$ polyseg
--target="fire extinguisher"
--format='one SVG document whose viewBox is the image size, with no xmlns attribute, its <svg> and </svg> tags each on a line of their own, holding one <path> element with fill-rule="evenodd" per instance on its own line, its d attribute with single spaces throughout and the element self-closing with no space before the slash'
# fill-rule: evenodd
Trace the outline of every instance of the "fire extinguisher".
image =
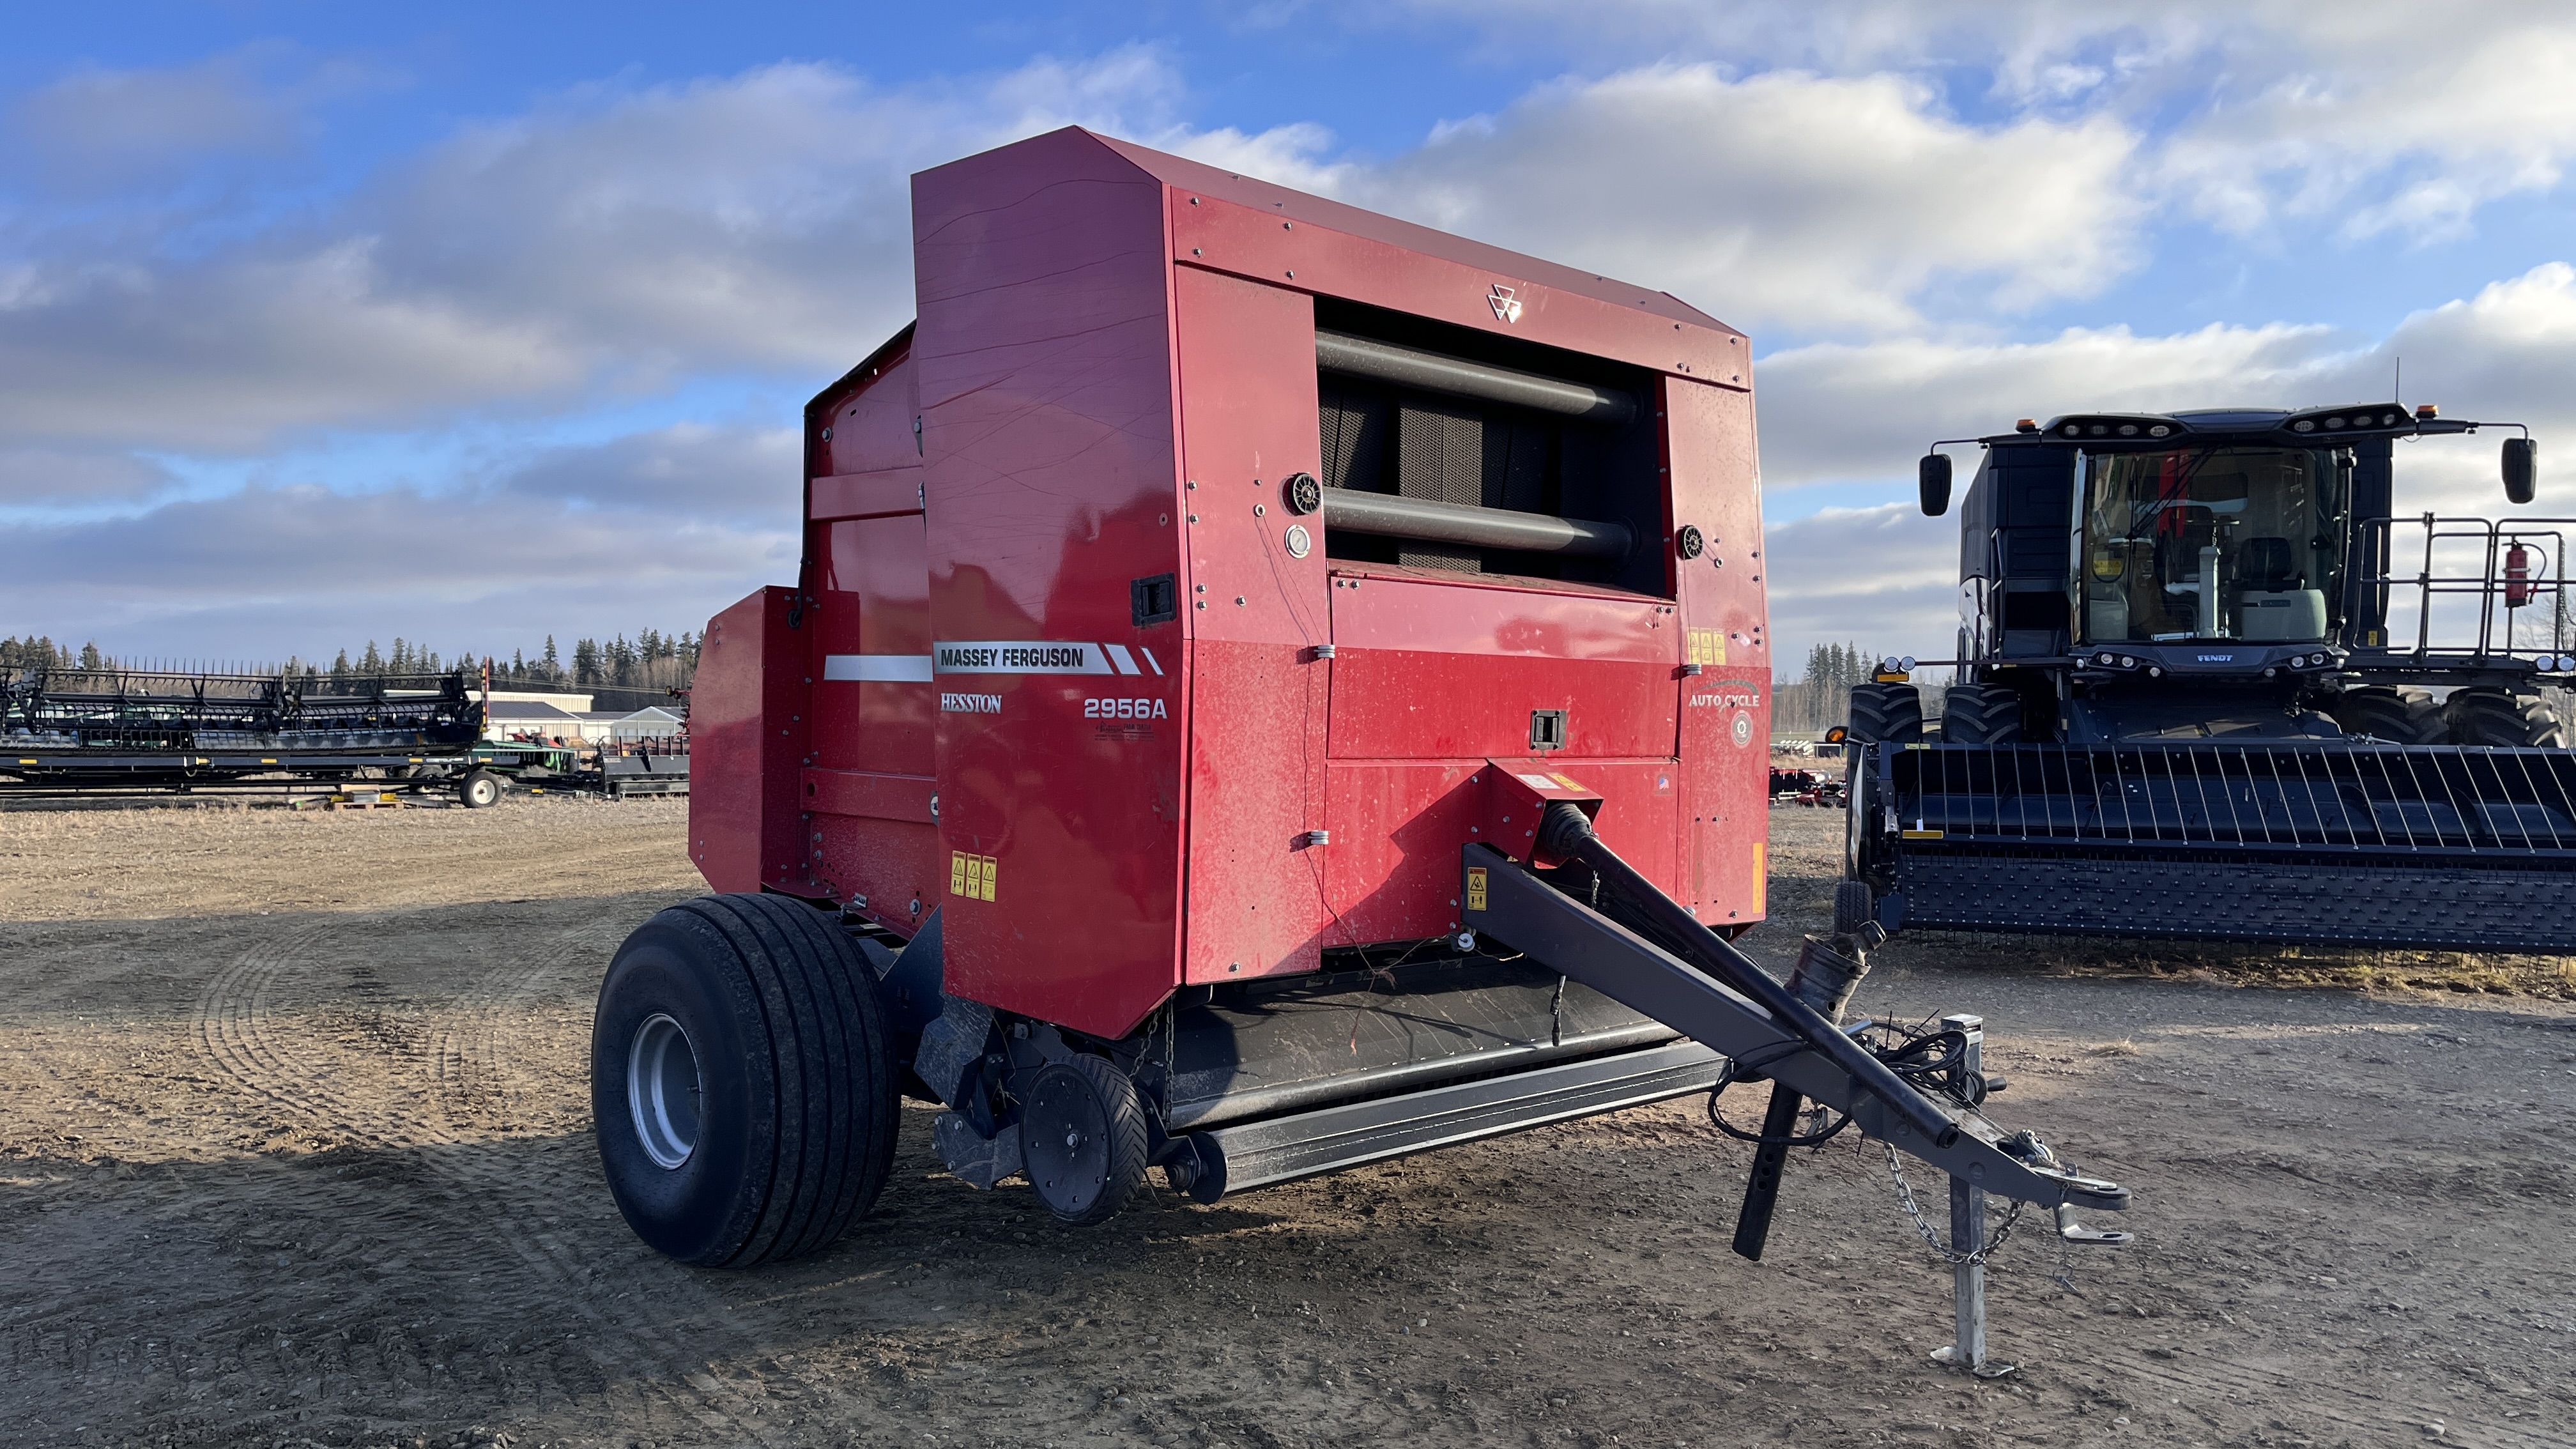
<svg viewBox="0 0 2576 1449">
<path fill-rule="evenodd" d="M 2529 603 L 2533 592 L 2530 580 L 2530 552 L 2524 545 L 2517 543 L 2509 547 L 2505 556 L 2505 602 L 2509 609 L 2520 608 Z"/>
</svg>

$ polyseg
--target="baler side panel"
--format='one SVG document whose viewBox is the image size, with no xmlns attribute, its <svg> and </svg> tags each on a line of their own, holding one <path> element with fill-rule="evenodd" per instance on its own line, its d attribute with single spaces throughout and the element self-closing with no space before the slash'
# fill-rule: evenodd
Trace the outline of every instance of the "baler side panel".
<svg viewBox="0 0 2576 1449">
<path fill-rule="evenodd" d="M 817 522 L 812 535 L 823 557 L 813 611 L 813 751 L 801 785 L 816 871 L 831 897 L 898 933 L 910 933 L 937 904 L 948 880 L 930 807 L 935 790 L 934 741 L 938 693 L 931 679 L 924 526 L 920 512 Z"/>
<path fill-rule="evenodd" d="M 1190 800 L 1184 981 L 1201 982 L 1315 970 L 1331 921 L 1322 899 L 1320 851 L 1306 845 L 1305 832 L 1326 827 L 1323 773 L 1332 663 L 1311 652 L 1331 639 L 1320 517 L 1297 518 L 1283 506 L 1282 481 L 1291 473 L 1320 471 L 1312 304 L 1305 294 L 1182 266 L 1173 277 L 1191 591 L 1183 609 L 1192 630 Z M 1306 532 L 1306 557 L 1292 555 L 1285 538 L 1293 526 Z"/>
<path fill-rule="evenodd" d="M 796 615 L 794 590 L 768 586 L 713 617 L 705 633 L 691 695 L 690 855 L 713 889 L 749 893 L 766 885 L 803 894 L 812 891 L 797 802 L 797 766 L 804 750 L 804 632 L 788 623 Z"/>
<path fill-rule="evenodd" d="M 860 378 L 825 407 L 814 408 L 811 423 L 817 434 L 807 441 L 815 477 L 866 473 L 921 465 L 922 444 L 912 425 L 918 417 L 918 370 L 909 348 L 877 363 L 874 376 Z"/>
<path fill-rule="evenodd" d="M 1685 878 L 1671 893 L 1713 926 L 1742 926 L 1765 915 L 1771 681 L 1763 540 L 1751 394 L 1668 377 L 1663 388 L 1674 523 L 1698 526 L 1705 541 L 1701 558 L 1676 561 L 1687 658 L 1702 671 L 1682 680 L 1680 765 L 1685 790 L 1676 819 Z"/>
<path fill-rule="evenodd" d="M 936 690 L 992 696 L 994 709 L 938 714 L 939 831 L 952 874 L 941 900 L 948 989 L 979 1001 L 1104 1036 L 1122 1036 L 1178 983 L 1181 767 L 1187 659 L 1178 622 L 1134 623 L 1131 582 L 1182 571 L 1163 188 L 1091 137 L 1070 130 L 922 173 L 914 181 L 918 329 L 914 343 L 926 452 L 929 601 Z M 948 645 L 1050 645 L 1022 656 Z M 1114 666 L 1110 645 L 1128 651 L 1135 675 Z"/>
</svg>

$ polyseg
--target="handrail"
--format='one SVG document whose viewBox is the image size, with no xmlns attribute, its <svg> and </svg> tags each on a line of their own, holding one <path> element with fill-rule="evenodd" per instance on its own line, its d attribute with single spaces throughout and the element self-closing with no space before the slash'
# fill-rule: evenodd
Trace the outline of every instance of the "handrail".
<svg viewBox="0 0 2576 1449">
<path fill-rule="evenodd" d="M 2533 600 L 2545 596 L 2555 602 L 2548 653 L 2563 653 L 2571 647 L 2567 595 L 2568 532 L 2576 517 L 2483 518 L 2426 513 L 2401 519 L 2394 516 L 2357 520 L 2362 537 L 2361 557 L 2373 557 L 2372 536 L 2392 552 L 2399 527 L 2423 529 L 2423 563 L 2412 576 L 2401 575 L 2391 566 L 2382 572 L 2359 572 L 2355 579 L 2356 589 L 2381 589 L 2380 632 L 2384 639 L 2403 590 L 2413 590 L 2416 637 L 2411 651 L 2387 644 L 2362 647 L 2383 655 L 2412 658 L 2418 662 L 2462 654 L 2479 659 L 2514 656 L 2511 616 L 2515 607 L 2507 602 L 2504 638 L 2498 648 L 2496 613 L 2499 599 L 2511 582 L 2501 577 L 2501 556 L 2511 546 L 2542 547 L 2546 556 L 2546 576 L 2528 579 L 2521 584 Z M 2478 614 L 2473 646 L 2435 645 L 2432 626 L 2436 598 L 2477 598 Z M 2479 545 L 2483 572 L 2473 574 L 2435 573 L 2441 543 L 2447 541 Z"/>
</svg>

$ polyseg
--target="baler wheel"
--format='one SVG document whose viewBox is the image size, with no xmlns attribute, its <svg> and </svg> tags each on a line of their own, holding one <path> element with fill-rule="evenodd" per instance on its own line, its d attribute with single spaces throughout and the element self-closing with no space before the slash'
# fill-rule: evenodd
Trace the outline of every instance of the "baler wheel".
<svg viewBox="0 0 2576 1449">
<path fill-rule="evenodd" d="M 486 808 L 498 802 L 504 792 L 500 778 L 487 770 L 475 769 L 467 772 L 458 783 L 458 797 L 461 804 L 468 809 Z"/>
<path fill-rule="evenodd" d="M 1850 738 L 1864 742 L 1906 744 L 1920 741 L 1924 732 L 1919 691 L 1912 684 L 1885 684 L 1872 682 L 1855 685 L 1850 693 L 1847 725 Z"/>
<path fill-rule="evenodd" d="M 1098 1224 L 1116 1213 L 1142 1181 L 1147 1163 L 1147 1125 L 1132 1082 L 1112 1064 L 1100 1057 L 1079 1055 L 1043 1068 L 1032 1084 L 1021 1115 L 1025 1169 L 1038 1197 L 1061 1222 L 1079 1226 Z"/>
<path fill-rule="evenodd" d="M 784 895 L 722 894 L 689 901 L 660 912 L 627 938 L 608 970 L 594 1020 L 591 1064 L 595 1130 L 609 1186 L 630 1226 L 651 1247 L 699 1267 L 746 1267 L 810 1254 L 830 1244 L 877 1199 L 889 1175 L 897 1127 L 896 1069 L 875 985 L 850 936 L 822 912 Z"/>
<path fill-rule="evenodd" d="M 2550 704 L 2536 696 L 2520 695 L 2499 688 L 2468 688 L 2457 691 L 2445 702 L 2441 713 L 2453 744 L 2513 748 L 2565 748 L 2569 742 L 2566 727 Z"/>
<path fill-rule="evenodd" d="M 1833 932 L 1837 935 L 1857 934 L 1866 925 L 1875 919 L 1873 893 L 1867 882 L 1847 879 L 1838 882 L 1835 887 Z"/>
<path fill-rule="evenodd" d="M 1959 685 L 1949 688 L 1943 701 L 1943 743 L 1978 745 L 2007 745 L 2020 743 L 2025 739 L 2022 699 L 2015 690 L 1997 686 Z"/>
</svg>

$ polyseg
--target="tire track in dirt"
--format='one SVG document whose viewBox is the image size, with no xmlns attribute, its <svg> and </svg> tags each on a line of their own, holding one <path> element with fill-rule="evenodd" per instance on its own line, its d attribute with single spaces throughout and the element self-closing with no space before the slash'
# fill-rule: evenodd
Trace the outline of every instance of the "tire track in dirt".
<svg viewBox="0 0 2576 1449">
<path fill-rule="evenodd" d="M 2432 1408 L 2311 1376 L 2297 1378 L 2252 1367 L 2205 1350 L 2179 1347 L 2162 1351 L 2169 1357 L 2103 1348 L 2094 1351 L 2092 1363 L 2174 1391 L 2182 1410 L 2199 1413 L 2202 1405 L 2231 1404 L 2242 1411 L 2266 1404 L 2296 1403 L 2298 1415 L 2315 1415 L 2364 1436 L 2424 1436 L 2426 1423 L 2443 1423 L 2442 1441 L 2490 1449 L 2565 1449 L 2564 1437 L 2541 1438 L 2513 1427 L 2473 1418 L 2461 1405 Z"/>
<path fill-rule="evenodd" d="M 542 951 L 499 961 L 472 980 L 432 1047 L 431 1072 L 442 1088 L 437 1101 L 451 1139 L 472 1132 L 471 1119 L 524 1097 L 508 1085 L 518 1054 L 504 1049 L 511 1035 L 524 1035 L 530 1005 L 572 978 L 586 977 L 607 960 L 630 926 L 603 915 L 556 933 Z M 700 1414 L 701 1427 L 727 1428 L 769 1443 L 768 1437 L 741 1421 L 749 1405 L 727 1387 L 715 1364 L 691 1352 L 639 1311 L 602 1306 L 626 1302 L 623 1298 L 600 1300 L 585 1292 L 587 1264 L 562 1234 L 531 1231 L 524 1217 L 513 1215 L 491 1225 L 525 1263 L 566 1288 L 564 1302 L 600 1330 L 614 1330 L 653 1346 L 664 1364 L 687 1364 L 680 1377 L 701 1394 L 730 1402 L 732 1413 L 713 1424 Z M 680 1291 L 689 1313 L 748 1355 L 759 1347 L 728 1324 L 729 1307 L 693 1273 L 679 1269 L 681 1278 L 662 1287 Z M 838 1400 L 843 1396 L 824 1384 L 790 1372 L 804 1390 Z M 664 1392 L 684 1412 L 694 1407 L 673 1388 Z M 586 1073 L 576 1097 L 586 1097 Z M 604 1194 L 605 1184 L 592 1183 L 591 1190 Z"/>
<path fill-rule="evenodd" d="M 466 1019 L 427 1036 L 415 1061 L 430 1111 L 406 1117 L 338 1085 L 361 1059 L 319 1030 L 278 1030 L 281 999 L 290 984 L 329 966 L 327 944 L 344 923 L 321 920 L 246 949 L 201 992 L 195 1012 L 196 1035 L 212 1063 L 263 1100 L 302 1116 L 348 1145 L 376 1149 L 477 1146 L 495 1134 L 466 1127 L 453 1093 L 439 1091 L 448 1061 L 471 1060 L 496 1068 L 503 1020 L 513 1002 L 535 995 L 547 981 L 584 960 L 589 935 L 605 928 L 594 921 L 555 934 L 538 953 L 515 954 L 476 977 L 454 1004 Z M 455 1247 L 469 1253 L 498 1243 L 525 1268 L 554 1283 L 553 1302 L 576 1316 L 588 1331 L 576 1343 L 597 1367 L 633 1387 L 645 1409 L 653 1399 L 701 1429 L 771 1442 L 748 1417 L 752 1407 L 705 1370 L 703 1359 L 621 1298 L 601 1298 L 583 1278 L 583 1265 L 557 1235 L 530 1232 L 525 1218 L 545 1204 L 529 1195 L 530 1177 L 513 1165 L 469 1155 L 436 1152 L 425 1159 L 429 1172 L 462 1195 L 508 1205 L 480 1219 Z M 681 1280 L 690 1316 L 726 1336 L 722 1304 L 696 1282 Z M 387 1046 L 400 1046 L 401 1032 L 366 1031 L 363 1016 L 356 1024 Z"/>
</svg>

